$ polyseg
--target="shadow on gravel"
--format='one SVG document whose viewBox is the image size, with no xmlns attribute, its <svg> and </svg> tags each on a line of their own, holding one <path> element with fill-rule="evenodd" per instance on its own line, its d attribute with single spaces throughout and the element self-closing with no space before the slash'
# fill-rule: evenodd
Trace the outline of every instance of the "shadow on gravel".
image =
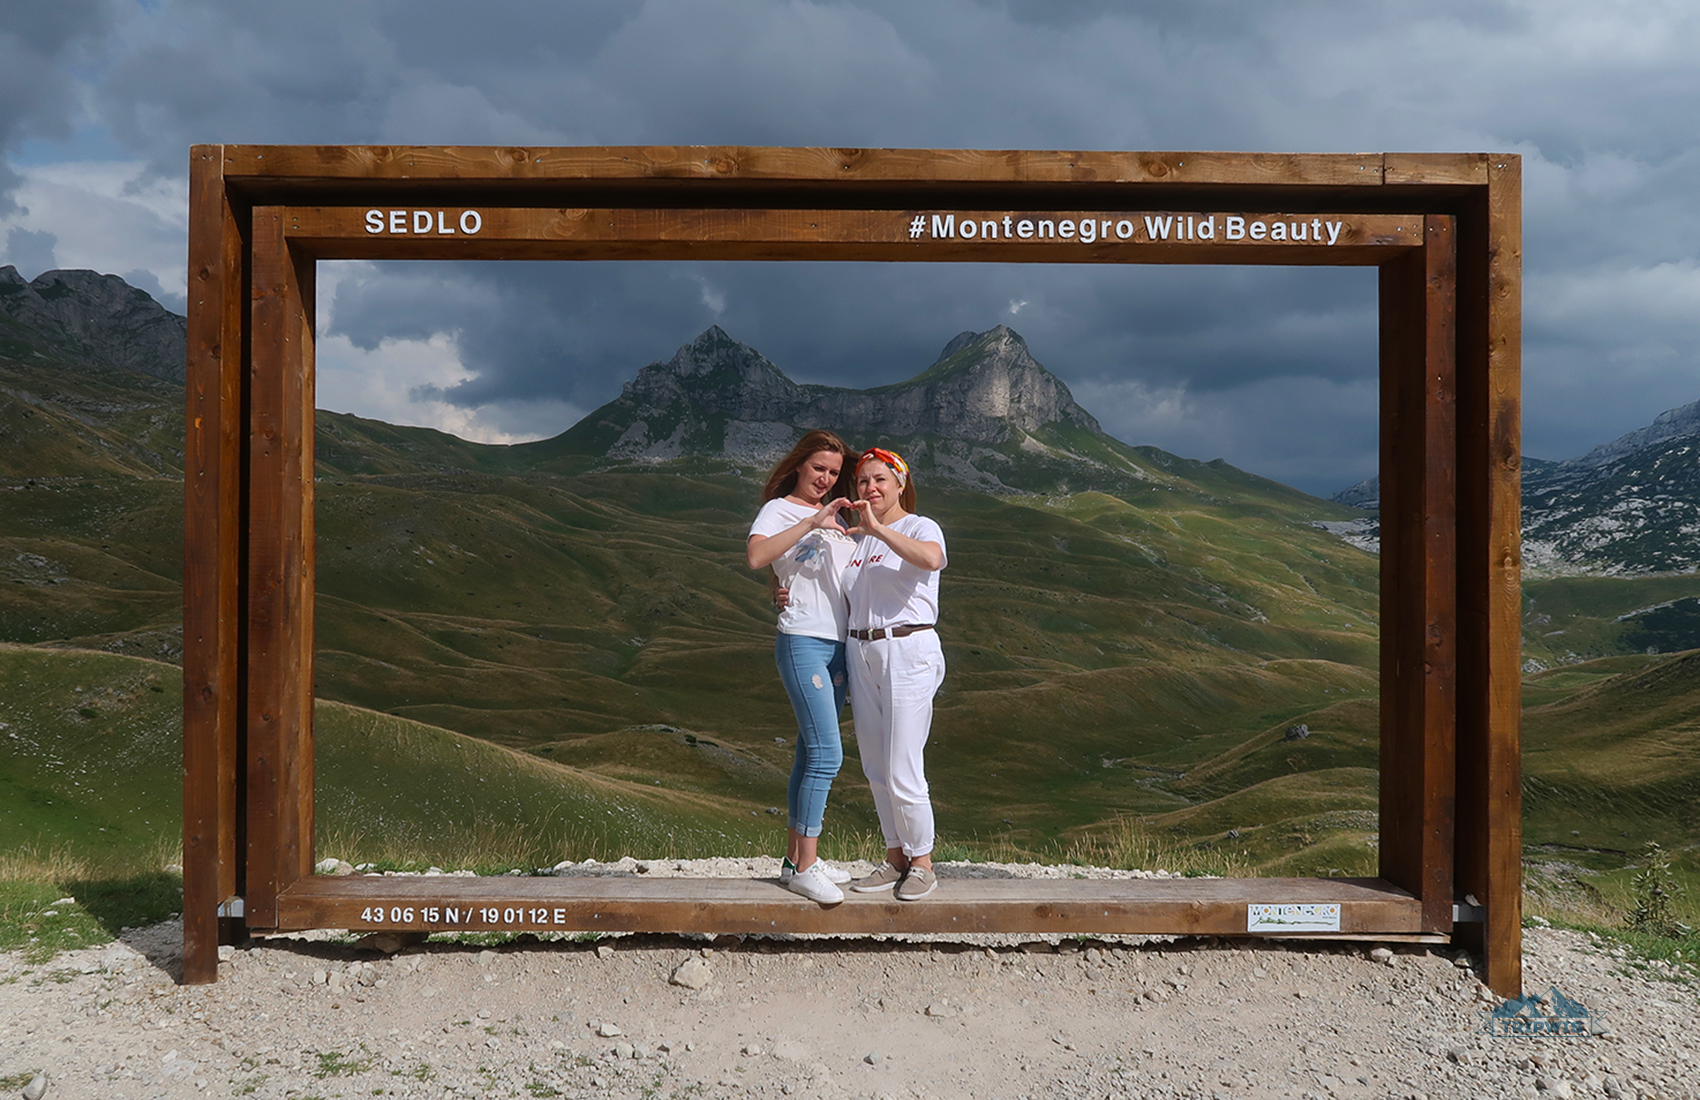
<svg viewBox="0 0 1700 1100">
<path fill-rule="evenodd" d="M 158 924 L 174 917 L 182 910 L 182 884 L 179 876 L 161 871 L 131 876 L 68 880 L 58 884 L 114 939 L 119 939 L 125 930 Z"/>
</svg>

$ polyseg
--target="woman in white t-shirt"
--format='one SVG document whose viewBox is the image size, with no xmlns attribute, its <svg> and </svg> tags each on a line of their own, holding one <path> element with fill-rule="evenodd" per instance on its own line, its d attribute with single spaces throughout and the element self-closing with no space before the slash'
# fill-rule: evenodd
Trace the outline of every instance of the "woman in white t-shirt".
<svg viewBox="0 0 1700 1100">
<path fill-rule="evenodd" d="M 747 543 L 747 562 L 752 569 L 772 568 L 788 596 L 779 618 L 775 660 L 799 724 L 797 749 L 788 789 L 788 844 L 780 880 L 792 891 L 828 905 L 844 900 L 840 885 L 851 876 L 818 860 L 817 852 L 827 798 L 844 756 L 838 720 L 846 697 L 845 641 L 848 615 L 841 581 L 856 544 L 844 530 L 854 513 L 845 510 L 854 454 L 834 432 L 810 430 L 771 471 L 764 490 L 764 503 L 753 524 Z"/>
<path fill-rule="evenodd" d="M 856 468 L 856 550 L 843 579 L 849 606 L 847 661 L 856 734 L 864 773 L 869 781 L 887 848 L 886 862 L 872 874 L 851 884 L 858 893 L 893 889 L 898 900 L 918 900 L 937 888 L 931 857 L 934 844 L 934 819 L 922 754 L 930 733 L 934 697 L 944 677 L 945 664 L 937 631 L 939 574 L 947 562 L 944 536 L 937 522 L 914 513 L 917 499 L 906 462 L 895 453 L 875 447 L 863 453 Z"/>
</svg>

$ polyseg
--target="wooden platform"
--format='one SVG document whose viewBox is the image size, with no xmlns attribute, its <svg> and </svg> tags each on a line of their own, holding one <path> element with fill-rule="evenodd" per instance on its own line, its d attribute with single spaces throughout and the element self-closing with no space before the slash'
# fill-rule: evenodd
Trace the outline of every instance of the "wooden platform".
<svg viewBox="0 0 1700 1100">
<path fill-rule="evenodd" d="M 935 895 L 916 902 L 899 902 L 890 894 L 848 894 L 844 903 L 825 907 L 791 893 L 774 880 L 616 877 L 402 877 L 314 875 L 299 880 L 278 895 L 278 932 L 337 927 L 351 930 L 764 933 L 970 933 L 1247 935 L 1249 904 L 1338 903 L 1341 907 L 1338 936 L 1405 936 L 1443 930 L 1423 929 L 1421 901 L 1382 879 L 1171 879 L 1149 880 L 943 879 Z"/>
</svg>

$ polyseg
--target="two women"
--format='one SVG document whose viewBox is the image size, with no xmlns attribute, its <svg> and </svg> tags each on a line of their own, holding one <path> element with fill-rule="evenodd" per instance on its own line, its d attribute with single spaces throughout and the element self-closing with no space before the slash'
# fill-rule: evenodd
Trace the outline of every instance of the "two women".
<svg viewBox="0 0 1700 1100">
<path fill-rule="evenodd" d="M 838 883 L 849 877 L 822 864 L 816 854 L 824 802 L 843 755 L 837 727 L 846 670 L 865 774 L 870 783 L 887 849 L 886 861 L 873 874 L 852 884 L 859 893 L 894 889 L 898 899 L 914 900 L 931 894 L 938 884 L 930 863 L 935 827 L 923 766 L 923 750 L 930 731 L 933 698 L 944 675 L 944 662 L 937 635 L 938 573 L 946 564 L 944 538 L 936 522 L 915 514 L 915 492 L 906 463 L 892 451 L 874 448 L 853 460 L 839 438 L 827 432 L 809 432 L 774 469 L 746 551 L 752 569 L 772 564 L 786 593 L 775 657 L 799 722 L 798 752 L 791 783 L 789 856 L 781 878 L 793 890 L 825 904 L 843 900 Z M 837 592 L 836 649 L 825 634 L 825 606 Z M 856 500 L 845 499 L 841 484 L 853 462 Z"/>
</svg>

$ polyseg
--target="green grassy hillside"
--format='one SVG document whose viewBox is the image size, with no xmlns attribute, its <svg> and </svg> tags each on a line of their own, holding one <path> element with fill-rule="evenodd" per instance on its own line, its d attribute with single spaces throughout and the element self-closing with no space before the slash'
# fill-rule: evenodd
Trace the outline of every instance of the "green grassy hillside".
<svg viewBox="0 0 1700 1100">
<path fill-rule="evenodd" d="M 338 855 L 473 863 L 529 857 L 533 867 L 566 859 L 674 852 L 758 852 L 771 848 L 772 821 L 753 807 L 709 794 L 666 790 L 593 774 L 429 726 L 332 702 L 316 707 L 316 808 L 321 850 Z M 0 699 L 0 850 L 60 853 L 71 859 L 101 860 L 117 850 L 170 856 L 181 833 L 181 677 L 169 664 L 103 653 L 0 645 L 0 680 L 9 688 Z"/>
<path fill-rule="evenodd" d="M 321 822 L 343 843 L 433 844 L 468 853 L 499 839 L 593 852 L 771 848 L 793 748 L 792 716 L 771 664 L 773 613 L 763 579 L 743 568 L 741 551 L 761 472 L 703 458 L 658 465 L 607 465 L 557 442 L 489 448 L 435 432 L 321 413 L 317 445 Z M 1377 708 L 1377 561 L 1311 525 L 1351 512 L 1234 469 L 1057 429 L 1041 439 L 1050 455 L 1009 455 L 1029 481 L 1065 469 L 1064 451 L 1097 464 L 1066 492 L 993 495 L 921 482 L 922 510 L 942 522 L 951 548 L 941 632 L 949 663 L 929 759 L 943 835 L 1024 852 L 1061 852 L 1136 825 L 1258 871 L 1364 870 L 1373 865 Z M 9 360 L 0 369 L 0 641 L 175 659 L 180 655 L 181 391 L 142 376 Z M 1633 654 L 1680 644 L 1700 578 L 1551 578 L 1526 585 L 1529 667 L 1554 666 L 1528 679 L 1528 833 L 1535 843 L 1604 851 L 1656 836 L 1695 844 L 1685 726 L 1700 689 L 1685 669 Z M 175 719 L 177 685 L 154 664 L 153 682 L 76 652 L 59 688 L 61 733 L 147 745 Z M 80 796 L 75 760 L 56 757 L 69 776 L 8 799 L 8 836 L 93 843 L 117 828 L 159 833 L 161 809 L 114 788 L 97 800 Z M 874 821 L 851 739 L 830 828 L 864 836 Z M 175 750 L 156 756 L 135 795 L 175 794 Z M 18 687 L 0 705 L 33 707 Z"/>
</svg>

